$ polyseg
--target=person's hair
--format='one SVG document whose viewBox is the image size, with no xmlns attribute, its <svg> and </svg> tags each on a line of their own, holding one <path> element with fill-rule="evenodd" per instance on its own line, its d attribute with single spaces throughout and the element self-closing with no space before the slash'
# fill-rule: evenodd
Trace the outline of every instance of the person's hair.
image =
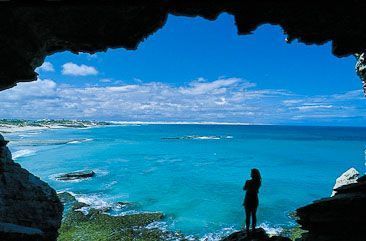
<svg viewBox="0 0 366 241">
<path fill-rule="evenodd" d="M 261 185 L 261 175 L 258 169 L 257 168 L 253 168 L 251 171 L 251 175 L 252 179 L 258 186 L 259 188 Z"/>
</svg>

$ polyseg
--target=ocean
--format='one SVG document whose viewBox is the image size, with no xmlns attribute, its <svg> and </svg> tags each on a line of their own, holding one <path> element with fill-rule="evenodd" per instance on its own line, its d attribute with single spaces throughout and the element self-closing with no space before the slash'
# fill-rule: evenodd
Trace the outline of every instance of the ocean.
<svg viewBox="0 0 366 241">
<path fill-rule="evenodd" d="M 129 202 L 136 204 L 129 211 L 114 209 L 110 211 L 112 215 L 122 215 L 127 212 L 163 212 L 167 218 L 162 222 L 153 224 L 165 229 L 180 231 L 187 236 L 192 235 L 212 240 L 241 228 L 244 222 L 244 214 L 242 205 L 244 194 L 242 187 L 252 168 L 257 168 L 261 171 L 263 182 L 259 195 L 258 223 L 268 231 L 275 232 L 294 226 L 295 222 L 291 216 L 294 210 L 317 199 L 330 196 L 336 178 L 352 166 L 360 172 L 365 173 L 366 128 L 346 127 L 245 126 L 241 125 L 143 125 L 121 125 L 79 129 L 74 128 L 38 130 L 4 134 L 5 138 L 11 140 L 9 144 L 14 159 L 31 172 L 47 182 L 58 191 L 70 191 L 80 200 L 99 208 L 111 206 L 116 202 Z M 58 181 L 54 178 L 59 174 L 86 169 L 97 172 L 95 177 L 80 181 Z"/>
</svg>

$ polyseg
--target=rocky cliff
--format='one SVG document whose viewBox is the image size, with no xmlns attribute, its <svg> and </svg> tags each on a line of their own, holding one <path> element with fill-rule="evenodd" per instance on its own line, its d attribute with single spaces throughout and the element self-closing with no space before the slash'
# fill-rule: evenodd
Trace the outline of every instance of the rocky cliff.
<svg viewBox="0 0 366 241">
<path fill-rule="evenodd" d="M 6 146 L 7 143 L 0 134 L 0 233 L 1 241 L 10 240 L 18 241 L 33 240 L 52 241 L 57 239 L 57 231 L 61 224 L 63 207 L 57 196 L 56 192 L 47 184 L 21 167 L 21 166 L 13 161 L 9 150 Z"/>
<path fill-rule="evenodd" d="M 365 234 L 366 220 L 366 175 L 357 179 L 357 182 L 342 186 L 335 189 L 335 195 L 329 198 L 324 198 L 304 207 L 298 209 L 297 214 L 299 218 L 298 222 L 308 233 L 303 234 L 302 241 L 359 241 L 366 240 Z"/>
<path fill-rule="evenodd" d="M 363 89 L 366 96 L 366 54 L 364 53 L 360 54 L 356 54 L 357 61 L 356 64 L 356 72 L 362 81 L 363 85 Z"/>
</svg>

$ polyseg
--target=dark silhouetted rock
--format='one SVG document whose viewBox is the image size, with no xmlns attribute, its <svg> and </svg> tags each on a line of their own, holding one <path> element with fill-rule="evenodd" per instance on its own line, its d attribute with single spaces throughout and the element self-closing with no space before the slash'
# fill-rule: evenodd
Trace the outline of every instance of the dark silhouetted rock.
<svg viewBox="0 0 366 241">
<path fill-rule="evenodd" d="M 66 181 L 71 180 L 75 180 L 89 178 L 94 176 L 95 174 L 95 172 L 94 171 L 86 170 L 84 171 L 80 171 L 68 173 L 57 176 L 56 179 L 59 180 Z"/>
<path fill-rule="evenodd" d="M 63 207 L 57 196 L 56 192 L 47 184 L 35 176 L 30 173 L 12 160 L 10 150 L 3 144 L 0 148 L 0 236 L 0 240 L 15 240 L 19 241 L 26 240 L 43 240 L 52 241 L 56 240 L 57 235 L 57 231 L 61 224 Z M 3 140 L 3 138 L 0 134 L 0 139 Z"/>
<path fill-rule="evenodd" d="M 302 235 L 302 241 L 357 241 L 366 240 L 365 236 L 366 218 L 366 182 L 360 182 L 345 185 L 335 189 L 336 193 L 333 197 L 321 199 L 311 204 L 297 210 L 297 214 L 299 218 L 297 221 L 308 233 Z"/>
<path fill-rule="evenodd" d="M 360 182 L 358 183 L 362 182 L 366 182 L 366 175 L 362 176 L 357 179 L 357 182 Z"/>
<path fill-rule="evenodd" d="M 224 238 L 220 241 L 291 241 L 291 239 L 285 237 L 275 236 L 270 237 L 266 234 L 265 230 L 261 228 L 257 228 L 254 232 L 246 233 L 246 231 L 240 231 L 233 233 L 227 237 Z"/>
</svg>

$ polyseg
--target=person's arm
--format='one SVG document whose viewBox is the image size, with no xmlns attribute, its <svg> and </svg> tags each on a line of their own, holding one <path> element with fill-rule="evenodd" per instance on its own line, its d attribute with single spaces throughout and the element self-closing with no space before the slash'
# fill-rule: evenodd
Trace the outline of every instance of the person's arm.
<svg viewBox="0 0 366 241">
<path fill-rule="evenodd" d="M 245 190 L 245 192 L 248 188 L 248 181 L 246 181 L 244 187 L 243 185 L 243 190 Z"/>
</svg>

